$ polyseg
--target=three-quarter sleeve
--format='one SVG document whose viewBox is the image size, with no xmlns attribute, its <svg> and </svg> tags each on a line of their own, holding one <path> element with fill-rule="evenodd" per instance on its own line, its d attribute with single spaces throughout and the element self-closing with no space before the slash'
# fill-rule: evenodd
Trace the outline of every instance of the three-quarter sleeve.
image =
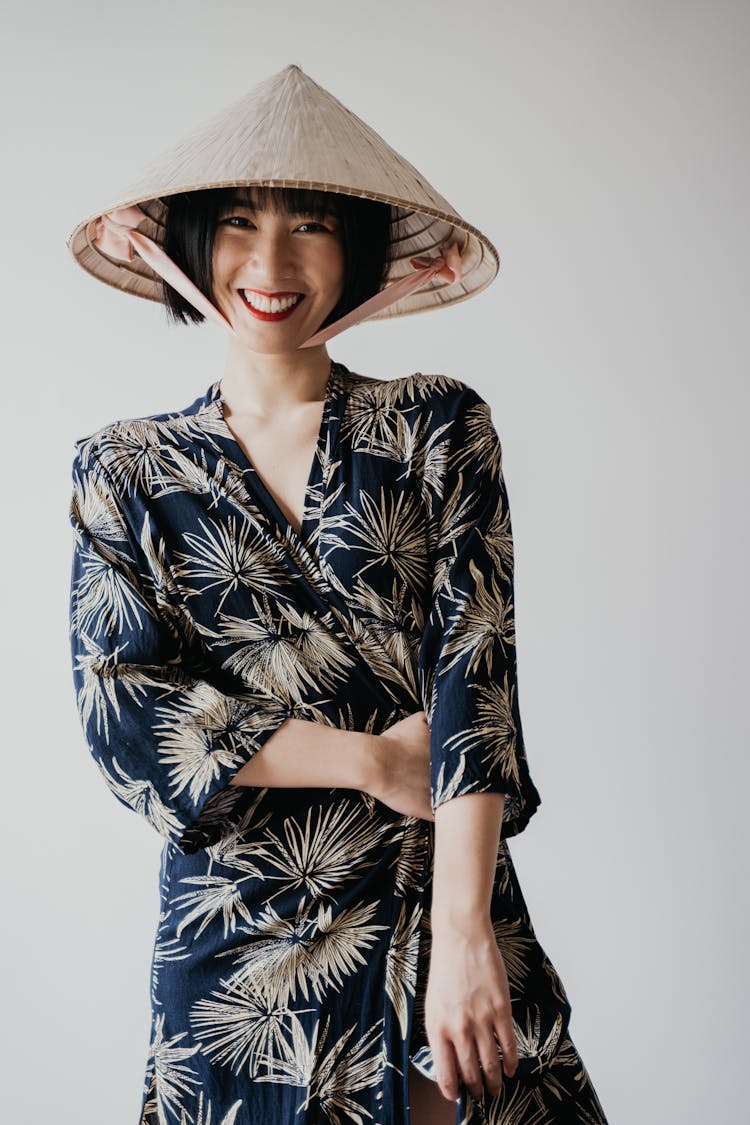
<svg viewBox="0 0 750 1125">
<path fill-rule="evenodd" d="M 519 708 L 514 615 L 514 554 L 508 497 L 502 471 L 502 450 L 488 405 L 474 389 L 463 383 L 452 405 L 442 496 L 436 510 L 437 528 L 433 556 L 433 596 L 420 646 L 418 667 L 423 704 L 430 727 L 431 757 L 431 794 L 433 811 L 444 802 L 467 793 L 494 792 L 506 794 L 501 837 L 513 836 L 523 829 L 542 801 L 529 773 Z"/>
<path fill-rule="evenodd" d="M 290 713 L 287 705 L 251 691 L 228 695 L 195 671 L 185 658 L 178 613 L 164 589 L 169 577 L 145 545 L 150 539 L 147 514 L 143 528 L 131 527 L 116 488 L 96 453 L 80 440 L 72 467 L 73 491 L 68 514 L 75 534 L 70 586 L 70 638 L 76 705 L 90 751 L 111 791 L 122 804 L 143 816 L 158 832 L 188 855 L 219 840 L 246 787 L 229 784 L 238 769 L 254 755 Z"/>
</svg>

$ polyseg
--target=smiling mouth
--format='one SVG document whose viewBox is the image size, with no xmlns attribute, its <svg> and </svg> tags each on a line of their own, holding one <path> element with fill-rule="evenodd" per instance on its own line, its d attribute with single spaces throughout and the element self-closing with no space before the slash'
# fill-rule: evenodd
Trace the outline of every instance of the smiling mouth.
<svg viewBox="0 0 750 1125">
<path fill-rule="evenodd" d="M 268 297 L 251 290 L 238 290 L 246 308 L 258 319 L 269 321 L 276 321 L 288 318 L 304 299 L 304 294 L 287 294 Z"/>
</svg>

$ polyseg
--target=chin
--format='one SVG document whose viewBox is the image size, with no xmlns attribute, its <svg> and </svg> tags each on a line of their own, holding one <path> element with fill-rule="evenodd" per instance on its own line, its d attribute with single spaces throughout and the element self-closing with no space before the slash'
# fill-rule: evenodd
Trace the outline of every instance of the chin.
<svg viewBox="0 0 750 1125">
<path fill-rule="evenodd" d="M 299 351 L 300 345 L 313 333 L 309 333 L 297 342 L 289 342 L 263 343 L 255 339 L 251 339 L 247 336 L 243 334 L 241 338 L 237 337 L 237 345 L 258 355 L 280 355 L 295 354 Z"/>
</svg>

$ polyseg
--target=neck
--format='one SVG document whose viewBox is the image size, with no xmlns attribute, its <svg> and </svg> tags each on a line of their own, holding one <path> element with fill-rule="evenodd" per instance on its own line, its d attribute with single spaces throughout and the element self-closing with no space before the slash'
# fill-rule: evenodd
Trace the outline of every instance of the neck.
<svg viewBox="0 0 750 1125">
<path fill-rule="evenodd" d="M 219 391 L 232 414 L 249 414 L 272 416 L 310 402 L 323 400 L 331 366 L 331 359 L 324 344 L 317 347 L 304 348 L 291 352 L 268 354 L 253 351 L 239 341 L 231 338 Z"/>
</svg>

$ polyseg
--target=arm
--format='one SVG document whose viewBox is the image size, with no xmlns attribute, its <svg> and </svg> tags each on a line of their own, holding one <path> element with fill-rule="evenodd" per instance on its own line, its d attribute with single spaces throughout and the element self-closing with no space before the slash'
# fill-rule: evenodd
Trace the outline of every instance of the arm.
<svg viewBox="0 0 750 1125">
<path fill-rule="evenodd" d="M 434 598 L 421 643 L 419 665 L 422 690 L 431 731 L 431 784 L 435 823 L 435 863 L 433 881 L 433 941 L 425 1009 L 425 1022 L 441 1088 L 446 1097 L 456 1099 L 458 1076 L 476 1097 L 482 1092 L 482 1068 L 487 1089 L 499 1093 L 502 1076 L 515 1074 L 518 1061 L 507 976 L 492 924 L 490 909 L 499 839 L 521 831 L 541 801 L 529 773 L 518 705 L 513 594 L 513 547 L 508 500 L 501 468 L 501 446 L 487 405 L 473 389 L 463 386 L 453 407 L 450 439 L 436 529 Z M 503 1049 L 501 1070 L 496 1039 Z"/>
<path fill-rule="evenodd" d="M 490 907 L 505 796 L 491 792 L 467 794 L 444 803 L 436 810 L 431 952 L 428 985 L 425 1001 L 425 1018 L 439 1082 L 445 1097 L 455 1101 L 458 1095 L 457 1072 L 475 1097 L 483 1095 L 483 1081 L 492 1096 L 500 1092 L 503 1074 L 513 1077 L 518 1065 L 518 1051 L 514 1033 L 508 979 L 491 920 Z M 497 1045 L 502 1048 L 502 1067 Z"/>
<path fill-rule="evenodd" d="M 236 774 L 290 717 L 292 704 L 259 691 L 223 692 L 210 681 L 210 673 L 198 674 L 188 653 L 190 624 L 183 619 L 168 590 L 169 568 L 163 562 L 164 545 L 152 525 L 147 505 L 143 510 L 142 526 L 135 528 L 125 513 L 123 497 L 94 451 L 80 442 L 73 465 L 73 492 L 68 513 L 75 537 L 70 584 L 70 640 L 76 703 L 88 747 L 110 790 L 122 804 L 144 817 L 157 831 L 187 854 L 217 842 L 242 799 L 242 791 L 231 783 Z M 321 738 L 337 737 L 326 728 Z"/>
<path fill-rule="evenodd" d="M 432 603 L 421 640 L 418 665 L 421 696 L 431 731 L 431 782 L 433 810 L 466 794 L 491 793 L 504 794 L 502 837 L 521 832 L 541 801 L 529 772 L 519 709 L 515 643 L 514 556 L 509 504 L 501 466 L 501 446 L 488 406 L 474 390 L 465 385 L 453 402 L 450 439 L 441 493 L 435 516 Z"/>
<path fill-rule="evenodd" d="M 375 789 L 375 769 L 379 736 L 332 727 L 311 721 L 290 718 L 283 722 L 255 755 L 239 769 L 231 781 L 231 785 L 283 788 L 301 787 L 348 788 L 371 792 Z"/>
<path fill-rule="evenodd" d="M 500 793 L 467 794 L 457 799 L 445 802 L 435 811 L 435 851 L 433 880 L 432 925 L 433 935 L 456 929 L 470 930 L 478 924 L 490 920 L 490 902 L 493 889 L 505 796 Z"/>
</svg>

